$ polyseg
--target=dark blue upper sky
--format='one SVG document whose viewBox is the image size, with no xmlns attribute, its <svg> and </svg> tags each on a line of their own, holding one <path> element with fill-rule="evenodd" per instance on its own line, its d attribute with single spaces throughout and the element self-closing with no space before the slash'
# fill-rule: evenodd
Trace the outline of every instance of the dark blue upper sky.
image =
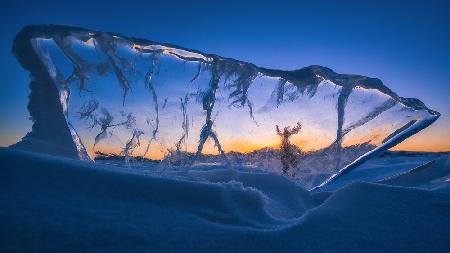
<svg viewBox="0 0 450 253">
<path fill-rule="evenodd" d="M 121 1 L 117 3 L 86 1 L 71 1 L 64 3 L 57 1 L 1 1 L 0 6 L 0 27 L 2 42 L 0 46 L 0 75 L 3 81 L 0 86 L 1 116 L 0 145 L 12 144 L 31 128 L 26 108 L 29 77 L 19 65 L 11 53 L 12 41 L 15 35 L 24 25 L 36 23 L 48 23 L 72 25 L 113 32 L 170 43 L 255 63 L 259 66 L 282 69 L 296 69 L 313 64 L 317 64 L 329 67 L 340 73 L 353 73 L 379 78 L 401 96 L 419 98 L 430 108 L 441 112 L 442 116 L 435 124 L 404 144 L 402 148 L 429 150 L 450 150 L 450 144 L 450 43 L 450 1 L 338 1 L 211 1 Z"/>
</svg>

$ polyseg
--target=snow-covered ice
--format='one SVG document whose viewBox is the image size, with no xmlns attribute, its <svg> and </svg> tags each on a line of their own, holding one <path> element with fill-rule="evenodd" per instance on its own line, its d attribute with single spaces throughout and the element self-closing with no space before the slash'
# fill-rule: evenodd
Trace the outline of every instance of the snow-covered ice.
<svg viewBox="0 0 450 253">
<path fill-rule="evenodd" d="M 288 177 L 267 172 L 221 169 L 216 166 L 193 167 L 182 170 L 160 170 L 161 166 L 127 167 L 80 161 L 8 149 L 0 149 L 0 224 L 0 252 L 11 252 L 212 252 L 443 252 L 450 247 L 450 220 L 449 155 L 442 155 L 432 162 L 381 183 L 352 183 L 334 192 L 308 192 Z M 372 170 L 366 166 L 365 171 Z"/>
<path fill-rule="evenodd" d="M 395 177 L 404 173 L 406 173 L 417 167 L 419 167 L 433 161 L 442 156 L 449 153 L 431 153 L 421 152 L 396 151 L 392 152 L 387 152 L 377 157 L 366 162 L 355 169 L 350 173 L 344 175 L 331 183 L 326 185 L 319 190 L 322 191 L 334 191 L 347 185 L 353 182 L 379 182 L 386 179 Z"/>
</svg>

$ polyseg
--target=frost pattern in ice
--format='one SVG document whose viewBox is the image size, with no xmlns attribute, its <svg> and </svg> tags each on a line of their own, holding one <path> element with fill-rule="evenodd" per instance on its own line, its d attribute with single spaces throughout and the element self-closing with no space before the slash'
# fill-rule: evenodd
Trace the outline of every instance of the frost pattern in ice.
<svg viewBox="0 0 450 253">
<path fill-rule="evenodd" d="M 429 125 L 439 117 L 439 113 L 428 109 L 420 100 L 400 97 L 383 84 L 379 79 L 356 75 L 338 74 L 326 67 L 312 66 L 293 71 L 285 71 L 262 68 L 249 63 L 162 43 L 80 28 L 49 25 L 45 26 L 26 26 L 16 37 L 13 50 L 20 63 L 31 73 L 29 112 L 34 123 L 33 129 L 16 147 L 90 160 L 111 157 L 122 158 L 127 165 L 139 165 L 150 162 L 171 166 L 194 166 L 205 163 L 281 172 L 286 164 L 285 172 L 308 188 L 319 186 L 349 171 L 371 157 L 393 146 Z M 283 131 L 292 131 L 285 139 L 282 146 Z"/>
</svg>

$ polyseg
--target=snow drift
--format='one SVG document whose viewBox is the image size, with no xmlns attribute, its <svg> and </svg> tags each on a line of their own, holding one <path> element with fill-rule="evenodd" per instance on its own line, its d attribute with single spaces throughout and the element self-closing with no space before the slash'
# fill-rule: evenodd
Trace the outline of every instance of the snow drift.
<svg viewBox="0 0 450 253">
<path fill-rule="evenodd" d="M 316 189 L 316 191 L 335 191 L 354 182 L 368 182 L 377 183 L 384 182 L 383 180 L 391 179 L 403 174 L 406 174 L 415 168 L 420 167 L 428 163 L 438 160 L 445 159 L 445 155 L 450 155 L 450 152 L 435 153 L 421 152 L 395 151 L 390 151 L 382 154 L 359 166 L 355 169 L 330 183 L 320 188 Z M 444 164 L 443 166 L 432 166 L 431 171 L 435 170 L 438 171 L 449 167 Z M 419 185 L 412 184 L 408 185 L 402 185 L 405 186 L 409 186 L 414 187 Z M 433 186 L 437 186 L 434 183 Z"/>
<path fill-rule="evenodd" d="M 391 177 L 380 181 L 380 183 L 391 185 L 403 186 L 412 187 L 429 188 L 433 188 L 448 187 L 450 180 L 450 154 L 441 158 L 431 161 L 427 163 L 402 174 Z"/>
<path fill-rule="evenodd" d="M 162 173 L 136 168 L 127 168 L 97 164 L 24 152 L 0 149 L 0 190 L 0 250 L 24 252 L 78 252 L 83 251 L 106 252 L 256 252 L 378 252 L 382 251 L 399 252 L 442 252 L 450 247 L 450 192 L 442 187 L 437 191 L 364 183 L 354 183 L 334 193 L 312 193 L 303 189 L 287 177 L 266 173 L 252 173 L 218 169 L 169 171 Z M 447 173 L 439 173 L 438 178 L 448 174 L 449 156 L 428 166 Z"/>
</svg>

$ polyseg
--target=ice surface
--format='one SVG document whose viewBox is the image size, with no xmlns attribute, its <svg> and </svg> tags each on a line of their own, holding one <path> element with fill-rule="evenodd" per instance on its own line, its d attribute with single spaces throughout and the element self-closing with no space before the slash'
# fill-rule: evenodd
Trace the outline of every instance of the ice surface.
<svg viewBox="0 0 450 253">
<path fill-rule="evenodd" d="M 279 147 L 281 140 L 275 128 L 289 129 L 301 122 L 302 128 L 299 133 L 291 135 L 288 146 L 292 156 L 288 173 L 307 188 L 317 187 L 351 170 L 371 157 L 393 146 L 429 125 L 439 117 L 439 113 L 428 109 L 420 100 L 400 97 L 383 84 L 379 79 L 356 75 L 338 74 L 328 68 L 314 65 L 293 71 L 285 71 L 262 68 L 253 64 L 168 44 L 80 28 L 49 25 L 26 26 L 16 37 L 13 50 L 18 60 L 31 74 L 29 110 L 34 123 L 33 130 L 13 147 L 34 150 L 87 160 L 108 156 L 121 156 L 128 165 L 138 164 L 151 160 L 166 166 L 196 166 L 200 164 L 225 164 L 230 167 L 239 167 L 282 172 L 281 153 Z"/>
</svg>

